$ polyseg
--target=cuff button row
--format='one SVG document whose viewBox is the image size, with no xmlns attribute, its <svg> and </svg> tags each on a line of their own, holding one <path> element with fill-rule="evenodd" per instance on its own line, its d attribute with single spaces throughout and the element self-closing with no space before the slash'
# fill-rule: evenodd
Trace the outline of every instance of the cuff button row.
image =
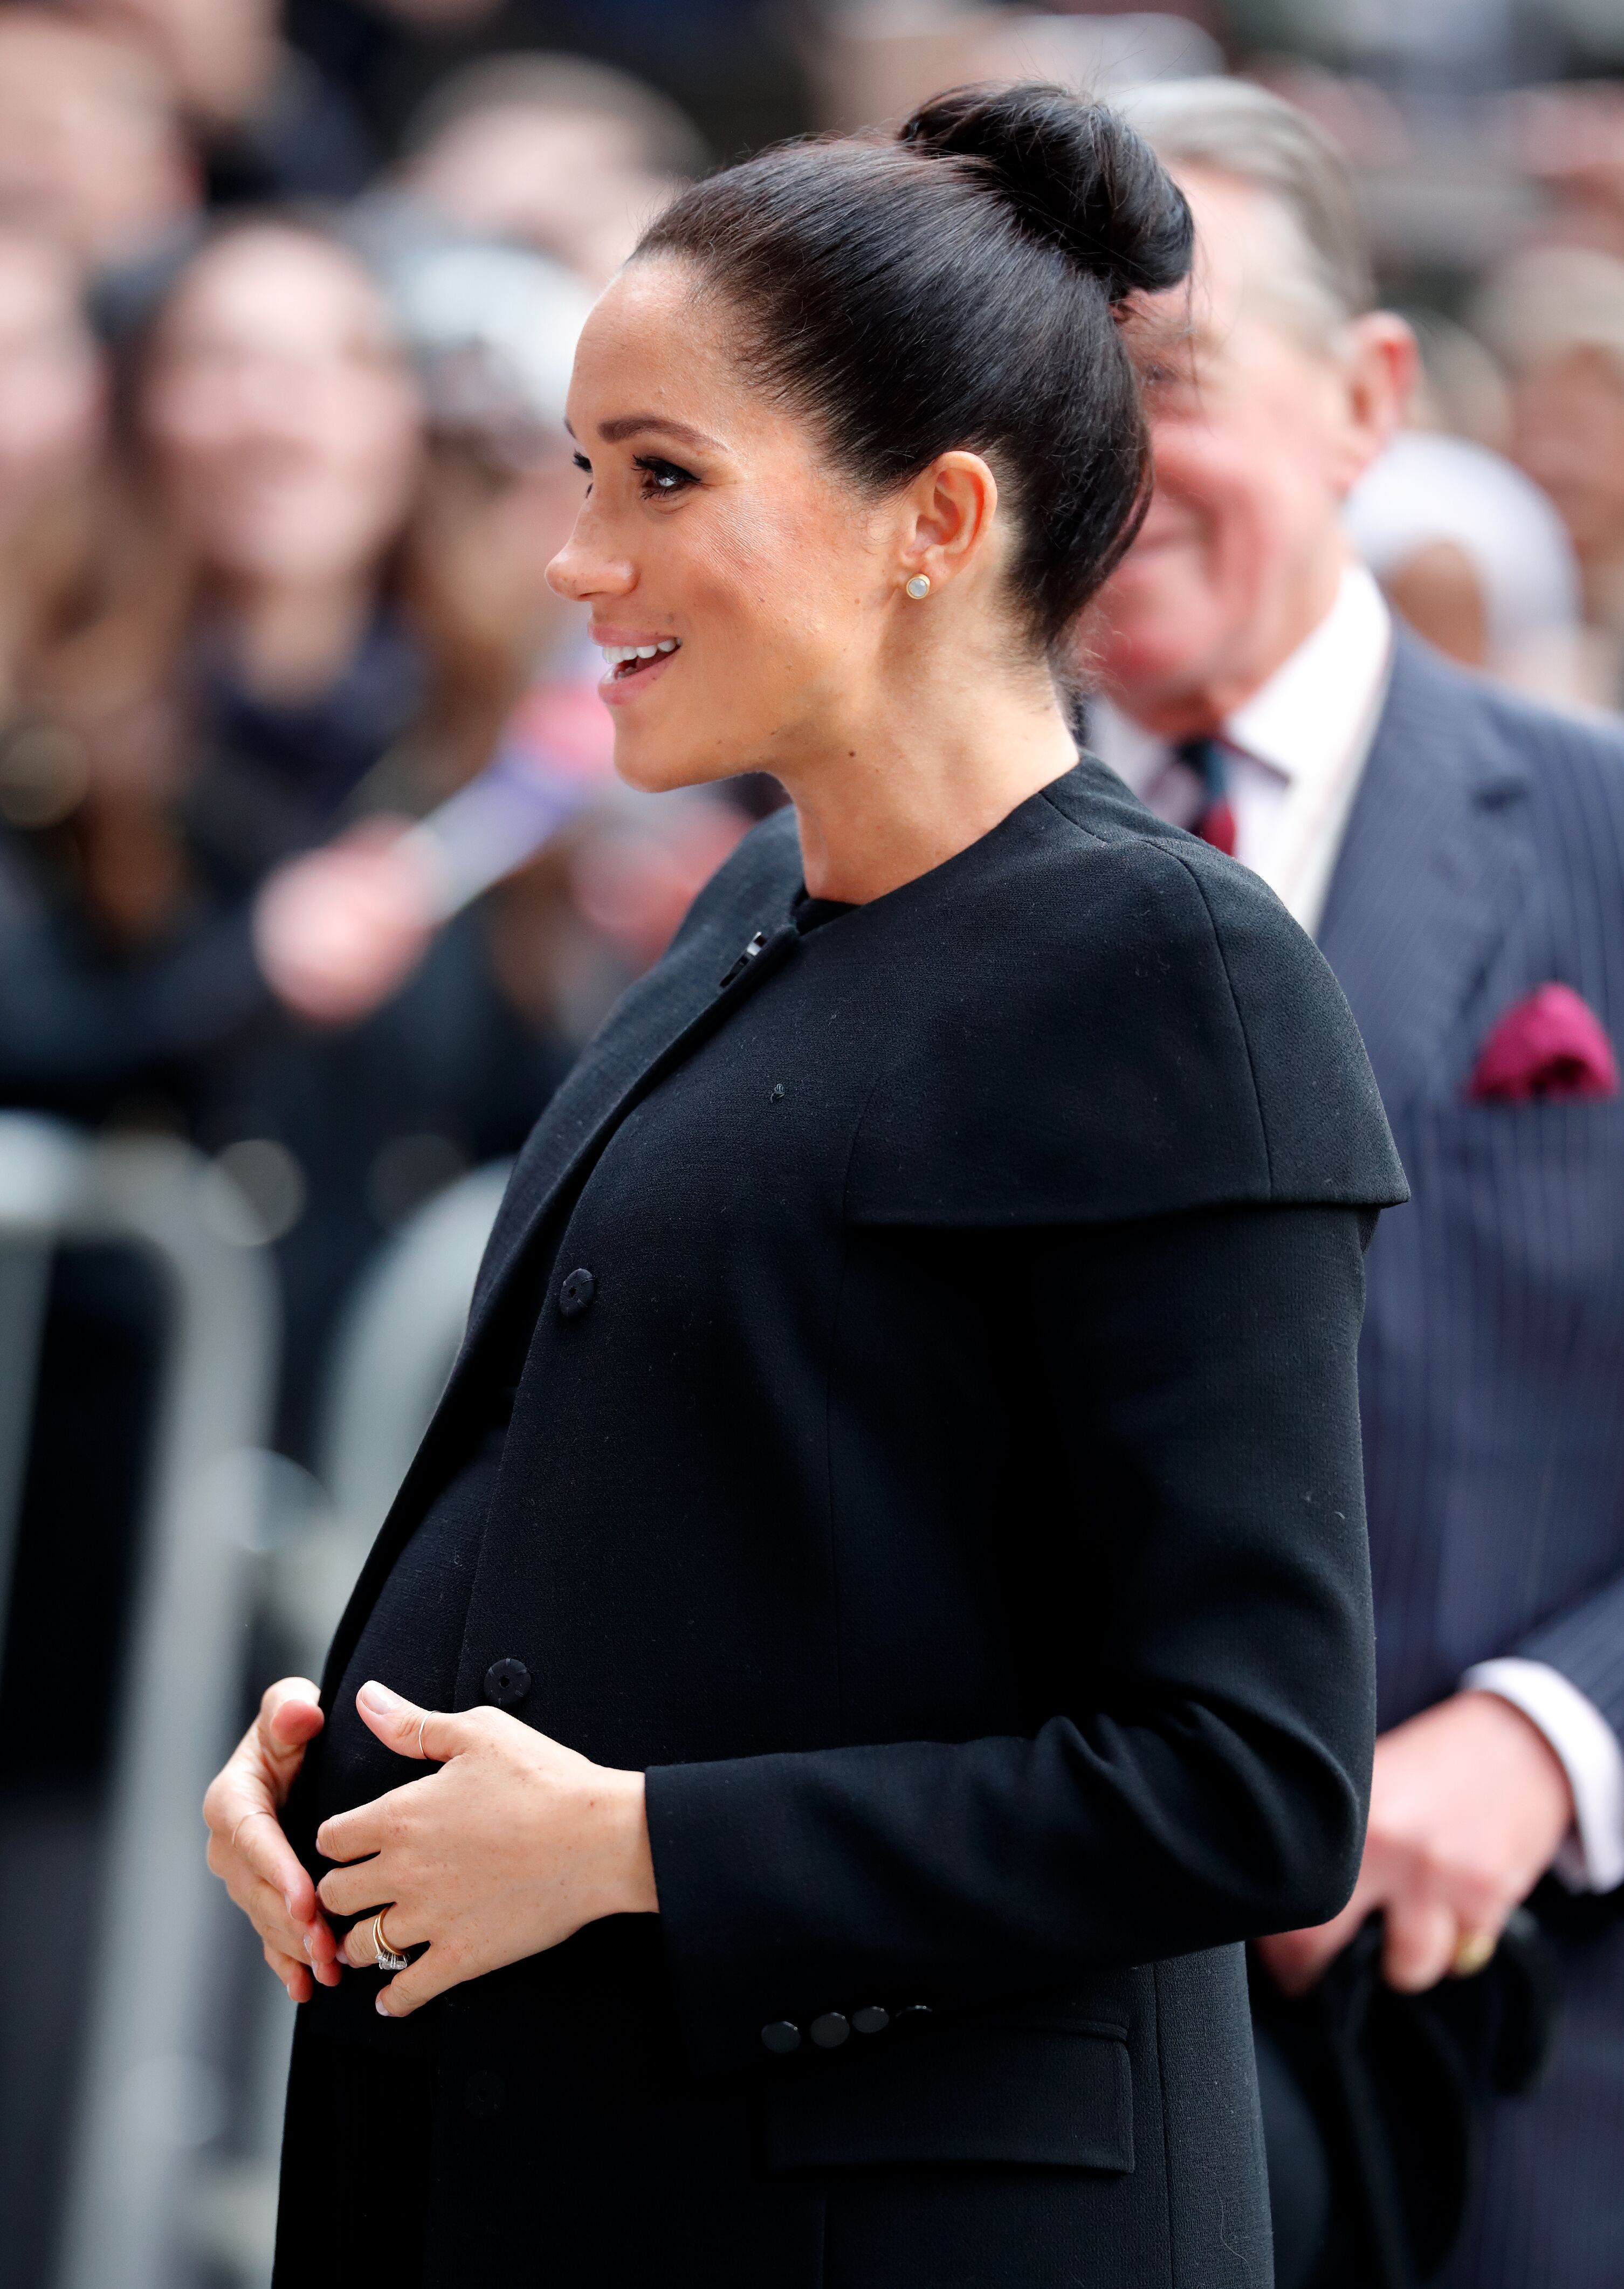
<svg viewBox="0 0 1624 2289">
<path fill-rule="evenodd" d="M 842 2046 L 853 2031 L 864 2036 L 877 2035 L 896 2021 L 899 2022 L 929 2015 L 929 2006 L 918 2005 L 905 2006 L 895 2015 L 882 2006 L 861 2006 L 848 2015 L 837 2012 L 824 2013 L 812 2022 L 808 2030 L 814 2046 L 829 2051 Z M 801 2030 L 794 2022 L 782 2020 L 769 2022 L 760 2030 L 760 2040 L 768 2053 L 786 2056 L 801 2047 Z"/>
</svg>

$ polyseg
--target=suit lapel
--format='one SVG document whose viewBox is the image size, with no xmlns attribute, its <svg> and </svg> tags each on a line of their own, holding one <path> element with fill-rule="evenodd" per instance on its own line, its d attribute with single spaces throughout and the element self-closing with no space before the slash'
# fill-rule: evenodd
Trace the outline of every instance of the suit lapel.
<svg viewBox="0 0 1624 2289">
<path fill-rule="evenodd" d="M 1397 647 L 1391 683 L 1330 887 L 1318 939 L 1360 1025 L 1384 1105 L 1395 1116 L 1437 1079 L 1453 1027 L 1479 983 L 1524 893 L 1529 863 L 1524 819 L 1524 770 L 1469 682 L 1405 639 Z"/>
</svg>

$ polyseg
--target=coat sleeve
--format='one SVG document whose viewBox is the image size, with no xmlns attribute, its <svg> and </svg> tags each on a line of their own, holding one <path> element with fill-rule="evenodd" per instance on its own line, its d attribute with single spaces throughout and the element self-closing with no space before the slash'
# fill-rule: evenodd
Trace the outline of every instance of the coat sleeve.
<svg viewBox="0 0 1624 2289">
<path fill-rule="evenodd" d="M 1053 1562 L 1036 1570 L 1031 1627 L 1054 1641 L 1053 1597 L 1081 1581 L 1094 1611 L 1079 1617 L 1071 1670 L 1031 1736 L 880 1744 L 651 1769 L 647 1805 L 665 1944 L 690 2054 L 702 2071 L 759 2059 L 762 2026 L 872 2005 L 954 2006 L 1038 1994 L 1080 1976 L 1328 1918 L 1349 1896 L 1358 1863 L 1373 1737 L 1373 1659 L 1356 1381 L 1368 1213 L 1335 1206 L 1237 1208 L 1022 1236 L 1014 1248 L 1054 1456 L 1041 1534 Z"/>
</svg>

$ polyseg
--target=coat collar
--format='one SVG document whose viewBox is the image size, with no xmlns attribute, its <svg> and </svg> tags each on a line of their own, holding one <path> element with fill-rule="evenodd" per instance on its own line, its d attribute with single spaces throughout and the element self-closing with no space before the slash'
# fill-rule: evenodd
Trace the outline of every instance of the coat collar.
<svg viewBox="0 0 1624 2289">
<path fill-rule="evenodd" d="M 1396 647 L 1392 678 L 1327 896 L 1318 939 L 1360 1025 L 1384 1105 L 1396 1116 L 1437 1077 L 1452 1028 L 1481 979 L 1525 891 L 1528 864 L 1524 823 L 1526 768 L 1478 685 L 1408 639 Z"/>
</svg>

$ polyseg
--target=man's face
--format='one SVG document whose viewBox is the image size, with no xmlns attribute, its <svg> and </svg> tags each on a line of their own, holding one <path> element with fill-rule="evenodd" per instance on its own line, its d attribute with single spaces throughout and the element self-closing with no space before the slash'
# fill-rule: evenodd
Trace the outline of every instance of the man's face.
<svg viewBox="0 0 1624 2289">
<path fill-rule="evenodd" d="M 1282 215 L 1237 179 L 1191 169 L 1179 176 L 1196 218 L 1198 253 L 1190 289 L 1158 298 L 1142 324 L 1156 475 L 1155 498 L 1138 540 L 1085 621 L 1086 659 L 1107 692 L 1137 719 L 1170 737 L 1206 729 L 1268 677 L 1329 610 L 1345 556 L 1339 520 L 1341 499 L 1368 456 L 1353 435 L 1348 371 L 1271 292 L 1271 283 L 1297 255 Z"/>
</svg>

